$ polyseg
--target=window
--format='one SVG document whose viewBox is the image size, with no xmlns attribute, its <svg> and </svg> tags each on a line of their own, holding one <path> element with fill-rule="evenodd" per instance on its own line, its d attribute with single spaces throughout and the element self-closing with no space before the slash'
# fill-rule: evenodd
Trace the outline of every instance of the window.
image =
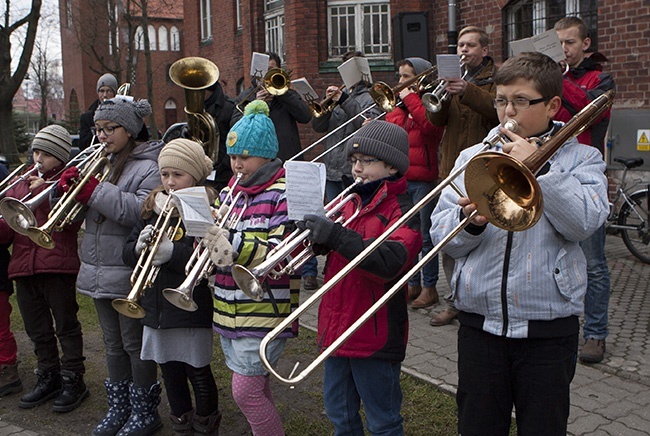
<svg viewBox="0 0 650 436">
<path fill-rule="evenodd" d="M 168 51 L 169 49 L 168 33 L 167 28 L 163 25 L 161 25 L 158 30 L 158 46 L 160 51 Z"/>
<path fill-rule="evenodd" d="M 144 50 L 144 32 L 142 26 L 138 26 L 136 29 L 135 34 L 135 49 L 138 50 Z"/>
<path fill-rule="evenodd" d="M 284 0 L 265 0 L 265 46 L 267 52 L 273 52 L 279 55 L 281 61 L 284 61 L 285 56 L 284 43 Z"/>
<path fill-rule="evenodd" d="M 557 21 L 566 16 L 577 16 L 583 20 L 587 26 L 591 40 L 591 50 L 597 50 L 597 0 L 519 0 L 510 3 L 504 10 L 505 14 L 505 35 L 506 53 L 510 53 L 510 42 L 536 35 L 552 28 Z"/>
<path fill-rule="evenodd" d="M 149 47 L 150 51 L 154 51 L 157 49 L 156 38 L 156 31 L 153 25 L 148 25 L 148 29 Z"/>
<path fill-rule="evenodd" d="M 176 26 L 172 26 L 170 30 L 171 50 L 174 51 L 180 51 L 180 34 L 179 30 Z"/>
<path fill-rule="evenodd" d="M 390 57 L 391 40 L 390 15 L 389 1 L 369 0 L 362 3 L 347 1 L 335 1 L 329 2 L 328 12 L 329 52 L 331 58 L 336 58 L 349 51 L 354 50 L 363 52 L 368 57 Z"/>
<path fill-rule="evenodd" d="M 200 21 L 201 41 L 206 41 L 212 39 L 211 17 L 211 4 L 210 0 L 200 0 Z"/>
<path fill-rule="evenodd" d="M 242 29 L 242 13 L 241 9 L 242 7 L 241 0 L 235 0 L 236 23 L 236 29 L 238 30 Z"/>
</svg>

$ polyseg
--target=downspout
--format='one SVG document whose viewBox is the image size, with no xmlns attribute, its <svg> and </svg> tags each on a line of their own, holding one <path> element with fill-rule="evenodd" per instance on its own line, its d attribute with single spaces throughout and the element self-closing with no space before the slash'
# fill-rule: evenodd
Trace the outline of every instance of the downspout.
<svg viewBox="0 0 650 436">
<path fill-rule="evenodd" d="M 449 0 L 448 7 L 448 53 L 453 54 L 457 54 L 457 49 L 458 33 L 456 29 L 457 15 L 457 9 L 456 0 Z"/>
</svg>

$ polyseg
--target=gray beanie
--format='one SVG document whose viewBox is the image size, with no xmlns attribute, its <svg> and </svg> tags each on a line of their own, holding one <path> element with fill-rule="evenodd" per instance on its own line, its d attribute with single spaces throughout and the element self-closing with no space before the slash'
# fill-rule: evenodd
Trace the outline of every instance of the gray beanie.
<svg viewBox="0 0 650 436">
<path fill-rule="evenodd" d="M 111 88 L 114 92 L 117 92 L 118 85 L 117 80 L 112 74 L 107 73 L 103 75 L 102 75 L 97 82 L 96 90 L 99 92 L 99 89 L 103 86 L 107 86 Z"/>
<path fill-rule="evenodd" d="M 405 174 L 409 167 L 409 144 L 407 132 L 402 128 L 392 123 L 380 120 L 374 120 L 359 129 L 347 143 L 347 155 L 349 156 L 355 153 L 360 153 L 367 156 L 372 156 L 380 159 L 384 162 L 396 168 L 401 175 Z"/>
<path fill-rule="evenodd" d="M 151 106 L 147 100 L 134 101 L 132 97 L 121 96 L 117 96 L 106 100 L 99 105 L 95 112 L 94 121 L 103 120 L 113 121 L 123 127 L 133 138 L 137 137 L 144 124 L 144 118 L 150 115 L 152 112 Z"/>
<path fill-rule="evenodd" d="M 63 163 L 67 163 L 69 159 L 72 143 L 71 137 L 66 129 L 59 125 L 50 125 L 40 130 L 35 136 L 32 142 L 32 150 L 38 150 L 43 151 L 53 156 Z"/>
<path fill-rule="evenodd" d="M 411 57 L 404 60 L 411 64 L 414 70 L 415 76 L 425 71 L 430 68 L 431 68 L 432 64 L 428 61 L 419 57 Z"/>
</svg>

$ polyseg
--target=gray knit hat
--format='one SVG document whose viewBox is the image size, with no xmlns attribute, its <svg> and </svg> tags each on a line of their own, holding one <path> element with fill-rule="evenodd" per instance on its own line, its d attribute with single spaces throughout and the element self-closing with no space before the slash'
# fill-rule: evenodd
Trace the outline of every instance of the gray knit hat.
<svg viewBox="0 0 650 436">
<path fill-rule="evenodd" d="M 411 64 L 414 70 L 415 76 L 427 70 L 432 66 L 431 62 L 419 57 L 411 57 L 404 60 Z"/>
<path fill-rule="evenodd" d="M 117 92 L 118 85 L 117 80 L 112 74 L 107 73 L 103 75 L 102 75 L 97 82 L 96 90 L 99 92 L 99 89 L 103 86 L 107 86 L 111 88 L 114 92 Z"/>
<path fill-rule="evenodd" d="M 409 167 L 409 144 L 407 132 L 402 128 L 392 123 L 380 120 L 373 120 L 358 130 L 347 142 L 347 155 L 349 156 L 355 153 L 360 153 L 367 156 L 372 156 L 380 159 L 384 162 L 396 168 L 401 175 L 405 174 Z"/>
<path fill-rule="evenodd" d="M 197 183 L 203 183 L 213 170 L 213 163 L 210 158 L 206 156 L 203 148 L 198 142 L 188 139 L 182 138 L 178 138 L 171 141 L 163 147 L 158 158 L 158 163 L 159 169 L 168 168 L 173 168 L 182 170 L 188 173 L 194 178 Z"/>
<path fill-rule="evenodd" d="M 113 121 L 123 127 L 133 138 L 137 137 L 144 124 L 144 118 L 152 113 L 151 106 L 147 100 L 134 101 L 132 97 L 122 96 L 118 96 L 106 100 L 99 105 L 95 112 L 94 121 L 103 120 Z"/>
<path fill-rule="evenodd" d="M 59 125 L 50 125 L 40 130 L 35 136 L 32 142 L 32 150 L 38 150 L 43 151 L 53 156 L 63 163 L 67 163 L 69 159 L 72 143 L 71 137 L 66 129 Z"/>
</svg>

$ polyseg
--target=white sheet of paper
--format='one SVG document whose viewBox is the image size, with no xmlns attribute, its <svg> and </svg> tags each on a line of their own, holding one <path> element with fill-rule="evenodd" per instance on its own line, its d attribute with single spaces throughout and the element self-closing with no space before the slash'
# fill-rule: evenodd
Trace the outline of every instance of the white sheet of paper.
<svg viewBox="0 0 650 436">
<path fill-rule="evenodd" d="M 523 52 L 532 52 L 536 51 L 533 42 L 531 38 L 525 38 L 520 40 L 510 42 L 510 56 L 515 56 Z"/>
<path fill-rule="evenodd" d="M 305 214 L 310 214 L 325 215 L 323 203 L 325 188 L 326 173 L 324 164 L 319 162 L 286 161 L 284 165 L 286 172 L 286 190 L 288 213 L 288 218 L 295 221 L 302 220 Z"/>
<path fill-rule="evenodd" d="M 339 66 L 337 68 L 348 90 L 358 83 L 363 80 L 369 83 L 372 83 L 372 78 L 368 61 L 366 58 L 357 57 L 353 57 Z"/>
<path fill-rule="evenodd" d="M 308 82 L 306 78 L 302 78 L 296 79 L 291 81 L 292 84 L 297 93 L 307 102 L 319 99 L 318 95 Z"/>
<path fill-rule="evenodd" d="M 260 78 L 264 76 L 268 70 L 270 56 L 264 53 L 253 52 L 252 56 L 250 73 L 252 77 L 260 77 Z"/>
<path fill-rule="evenodd" d="M 196 186 L 173 191 L 172 196 L 175 201 L 183 222 L 187 235 L 193 237 L 202 237 L 205 233 L 214 223 L 209 202 L 205 188 L 202 186 Z"/>
<path fill-rule="evenodd" d="M 461 77 L 460 57 L 458 55 L 450 54 L 437 54 L 436 58 L 438 77 L 442 79 L 459 78 Z"/>
<path fill-rule="evenodd" d="M 557 63 L 566 59 L 557 33 L 553 28 L 547 31 L 535 36 L 511 42 L 510 45 L 511 55 L 514 56 L 524 52 L 540 52 L 552 58 Z"/>
</svg>

